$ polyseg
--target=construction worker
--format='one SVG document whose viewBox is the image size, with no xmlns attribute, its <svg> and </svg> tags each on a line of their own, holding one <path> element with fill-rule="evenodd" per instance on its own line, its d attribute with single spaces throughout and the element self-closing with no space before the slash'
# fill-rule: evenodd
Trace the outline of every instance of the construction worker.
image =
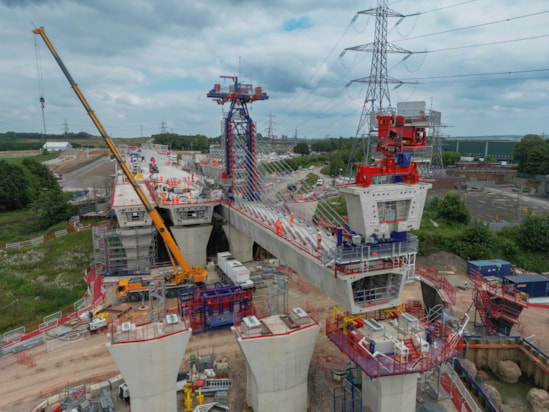
<svg viewBox="0 0 549 412">
<path fill-rule="evenodd" d="M 290 226 L 293 226 L 294 224 L 294 217 L 293 213 L 291 213 L 289 219 Z"/>
<path fill-rule="evenodd" d="M 321 248 L 322 238 L 320 231 L 318 231 L 316 235 L 317 245 L 318 248 Z"/>
<path fill-rule="evenodd" d="M 275 223 L 275 226 L 277 235 L 282 236 L 283 232 L 282 225 L 281 221 L 278 218 Z"/>
</svg>

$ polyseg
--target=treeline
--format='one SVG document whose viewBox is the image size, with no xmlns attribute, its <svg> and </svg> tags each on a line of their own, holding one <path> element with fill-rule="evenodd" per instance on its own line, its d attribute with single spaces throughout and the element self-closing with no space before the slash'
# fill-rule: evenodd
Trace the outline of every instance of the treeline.
<svg viewBox="0 0 549 412">
<path fill-rule="evenodd" d="M 77 213 L 77 208 L 68 203 L 68 195 L 63 193 L 59 184 L 49 169 L 45 165 L 30 157 L 22 159 L 21 163 L 8 162 L 4 160 L 0 160 L 0 198 L 0 212 L 4 212 L 30 208 L 34 211 L 38 219 L 37 226 L 45 228 L 61 221 L 67 220 Z"/>
<path fill-rule="evenodd" d="M 172 133 L 161 133 L 163 134 L 152 135 L 155 144 L 167 145 L 170 150 L 199 151 L 204 153 L 208 153 L 210 144 L 217 143 L 219 142 L 219 138 L 215 139 L 211 139 L 203 135 L 196 135 L 192 136 L 180 135 Z"/>
<path fill-rule="evenodd" d="M 5 132 L 7 133 L 0 133 L 0 151 L 39 150 L 42 148 L 45 142 L 43 135 L 38 133 Z M 66 140 L 68 141 L 76 139 L 88 139 L 94 136 L 84 132 L 80 132 L 78 133 L 70 133 L 58 135 L 48 135 L 46 136 L 48 140 Z M 73 147 L 77 147 L 81 144 L 75 143 L 71 143 Z"/>
<path fill-rule="evenodd" d="M 519 143 L 515 145 L 513 152 L 513 159 L 518 165 L 517 171 L 529 174 L 545 175 L 549 174 L 549 139 L 545 139 L 535 134 L 530 134 L 523 137 Z"/>
</svg>

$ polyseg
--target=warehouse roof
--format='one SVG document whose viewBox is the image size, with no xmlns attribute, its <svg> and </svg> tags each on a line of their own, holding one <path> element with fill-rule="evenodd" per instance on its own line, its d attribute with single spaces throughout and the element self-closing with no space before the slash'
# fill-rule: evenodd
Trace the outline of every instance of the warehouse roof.
<svg viewBox="0 0 549 412">
<path fill-rule="evenodd" d="M 47 150 L 64 150 L 72 148 L 72 145 L 68 142 L 47 142 L 43 145 L 42 149 Z"/>
</svg>

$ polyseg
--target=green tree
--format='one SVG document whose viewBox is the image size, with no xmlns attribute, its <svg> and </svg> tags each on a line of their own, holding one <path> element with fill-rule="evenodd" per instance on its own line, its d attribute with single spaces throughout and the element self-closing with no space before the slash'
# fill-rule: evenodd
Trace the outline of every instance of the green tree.
<svg viewBox="0 0 549 412">
<path fill-rule="evenodd" d="M 523 250 L 534 252 L 540 252 L 549 250 L 549 215 L 544 216 L 530 215 L 524 218 L 519 226 L 517 236 L 517 240 Z"/>
<path fill-rule="evenodd" d="M 539 174 L 549 174 L 549 140 L 544 139 L 535 134 L 530 134 L 523 137 L 520 142 L 516 144 L 513 150 L 513 160 L 519 164 L 517 170 L 524 173 Z"/>
<path fill-rule="evenodd" d="M 37 212 L 40 222 L 40 227 L 44 228 L 44 229 L 55 224 L 69 219 L 78 213 L 78 208 L 68 202 L 67 196 L 62 191 L 59 187 L 43 191 L 36 201 L 32 205 L 33 210 Z"/>
<path fill-rule="evenodd" d="M 55 178 L 52 173 L 45 165 L 38 161 L 29 157 L 27 157 L 22 160 L 22 165 L 37 179 L 38 185 L 40 189 L 48 189 L 59 188 L 59 184 Z"/>
<path fill-rule="evenodd" d="M 470 217 L 470 213 L 464 200 L 457 192 L 447 192 L 444 197 L 437 205 L 437 217 L 441 218 L 449 223 L 466 224 L 469 222 Z"/>
<path fill-rule="evenodd" d="M 494 250 L 495 238 L 494 233 L 490 231 L 489 227 L 481 221 L 475 221 L 474 223 L 466 227 L 462 234 L 459 235 L 456 240 L 451 246 L 453 252 L 468 260 L 481 259 L 485 259 L 490 258 Z"/>
<path fill-rule="evenodd" d="M 308 144 L 303 142 L 304 143 L 297 143 L 294 147 L 293 149 L 295 154 L 307 155 L 310 153 L 309 146 Z"/>
<path fill-rule="evenodd" d="M 32 200 L 31 186 L 33 186 L 31 178 L 24 168 L 16 164 L 10 164 L 2 160 L 0 163 L 0 211 L 10 211 L 25 208 Z"/>
<path fill-rule="evenodd" d="M 513 159 L 516 163 L 521 164 L 519 163 L 525 162 L 528 156 L 527 154 L 528 150 L 532 145 L 536 145 L 542 142 L 543 140 L 539 135 L 535 134 L 528 134 L 523 137 L 520 142 L 515 145 L 513 149 Z"/>
<path fill-rule="evenodd" d="M 454 165 L 454 164 L 460 160 L 461 156 L 462 155 L 458 152 L 452 151 L 443 151 L 442 154 L 442 158 L 444 166 Z"/>
<path fill-rule="evenodd" d="M 540 174 L 544 175 L 549 173 L 549 143 L 545 141 L 538 144 L 533 145 L 529 148 L 527 152 L 527 156 L 525 160 L 519 164 L 519 171 L 526 173 L 535 174 Z"/>
</svg>

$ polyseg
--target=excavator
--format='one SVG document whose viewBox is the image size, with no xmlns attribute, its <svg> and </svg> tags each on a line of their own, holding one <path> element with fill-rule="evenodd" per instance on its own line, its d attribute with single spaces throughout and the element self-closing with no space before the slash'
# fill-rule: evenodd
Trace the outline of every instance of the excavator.
<svg viewBox="0 0 549 412">
<path fill-rule="evenodd" d="M 106 132 L 61 59 L 46 34 L 43 26 L 33 30 L 34 34 L 40 35 L 70 84 L 107 146 L 146 209 L 170 254 L 170 258 L 173 268 L 173 272 L 165 277 L 166 285 L 166 293 L 168 297 L 174 297 L 178 286 L 186 284 L 202 284 L 206 282 L 208 273 L 206 267 L 191 267 L 184 257 L 158 210 L 150 204 L 144 192 L 120 154 L 113 141 Z M 139 278 L 133 279 L 123 279 L 119 281 L 116 293 L 117 298 L 127 296 L 129 300 L 136 301 L 148 295 L 149 283 Z"/>
</svg>

